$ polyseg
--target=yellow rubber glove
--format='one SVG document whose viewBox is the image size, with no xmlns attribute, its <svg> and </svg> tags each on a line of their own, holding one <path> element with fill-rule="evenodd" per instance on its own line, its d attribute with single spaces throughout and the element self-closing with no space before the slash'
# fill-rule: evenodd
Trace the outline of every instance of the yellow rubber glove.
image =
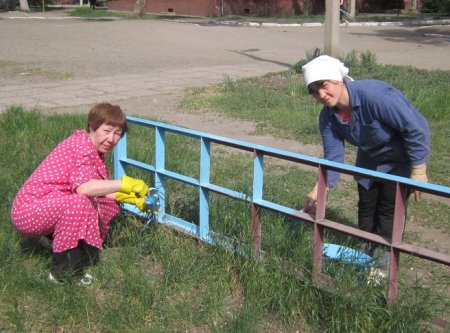
<svg viewBox="0 0 450 333">
<path fill-rule="evenodd" d="M 119 202 L 132 204 L 139 208 L 142 212 L 145 212 L 146 210 L 145 198 L 141 197 L 137 197 L 135 193 L 131 192 L 132 193 L 128 194 L 121 192 L 116 192 L 115 195 L 115 200 Z"/>
<path fill-rule="evenodd" d="M 428 178 L 426 172 L 426 164 L 422 164 L 420 165 L 412 166 L 411 169 L 411 173 L 410 178 L 414 180 L 419 181 L 428 182 Z M 420 191 L 415 190 L 414 193 L 415 201 L 419 201 L 420 199 Z"/>
<path fill-rule="evenodd" d="M 144 197 L 148 195 L 149 191 L 149 187 L 143 180 L 139 179 L 135 179 L 131 177 L 125 175 L 121 177 L 122 182 L 120 192 L 128 194 L 134 193 L 139 197 Z"/>
</svg>

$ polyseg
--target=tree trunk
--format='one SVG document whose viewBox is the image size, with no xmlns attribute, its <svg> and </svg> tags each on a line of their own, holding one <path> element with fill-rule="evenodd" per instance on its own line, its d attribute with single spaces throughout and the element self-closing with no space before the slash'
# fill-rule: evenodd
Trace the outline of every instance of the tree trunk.
<svg viewBox="0 0 450 333">
<path fill-rule="evenodd" d="M 19 0 L 21 10 L 25 11 L 29 11 L 30 10 L 29 8 L 28 1 L 26 0 Z"/>
<path fill-rule="evenodd" d="M 136 0 L 136 7 L 135 11 L 137 14 L 137 15 L 141 17 L 145 15 L 146 8 L 147 6 L 147 0 Z"/>
<path fill-rule="evenodd" d="M 310 12 L 310 0 L 306 0 L 304 3 L 304 14 L 305 16 L 309 16 Z"/>
</svg>

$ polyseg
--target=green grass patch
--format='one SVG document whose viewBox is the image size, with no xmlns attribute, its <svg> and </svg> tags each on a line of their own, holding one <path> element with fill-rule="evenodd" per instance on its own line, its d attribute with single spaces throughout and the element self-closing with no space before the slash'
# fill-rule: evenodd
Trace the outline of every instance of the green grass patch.
<svg viewBox="0 0 450 333">
<path fill-rule="evenodd" d="M 262 246 L 267 255 L 263 261 L 243 254 L 251 252 L 250 232 L 251 214 L 248 204 L 211 194 L 210 215 L 212 229 L 236 240 L 238 252 L 228 252 L 220 248 L 208 246 L 162 225 L 153 224 L 143 231 L 143 220 L 124 212 L 114 222 L 99 264 L 89 269 L 97 281 L 84 289 L 71 284 L 56 286 L 46 283 L 51 256 L 33 241 L 20 237 L 8 221 L 13 197 L 25 180 L 55 145 L 77 128 L 84 128 L 86 115 L 44 115 L 37 111 L 13 107 L 0 116 L 0 180 L 2 184 L 0 216 L 5 223 L 0 224 L 0 332 L 55 332 L 166 332 L 168 326 L 172 332 L 272 332 L 276 331 L 323 332 L 433 332 L 430 323 L 432 318 L 449 312 L 450 302 L 447 294 L 436 292 L 443 290 L 448 279 L 441 269 L 421 271 L 434 276 L 427 279 L 404 272 L 401 277 L 401 294 L 398 302 L 387 306 L 384 289 L 371 287 L 364 283 L 357 285 L 351 275 L 339 271 L 340 279 L 333 290 L 318 289 L 310 282 L 312 231 L 310 227 L 269 211 L 261 211 L 263 233 Z M 267 163 L 264 191 L 268 199 L 294 207 L 300 207 L 300 192 L 312 185 L 316 175 L 312 173 L 274 160 Z M 251 191 L 251 181 L 247 175 L 253 161 L 251 154 L 221 150 L 214 146 L 212 150 L 212 164 L 221 171 L 210 175 L 217 183 L 244 192 Z M 198 145 L 190 140 L 167 136 L 168 157 L 167 169 L 198 177 Z M 166 182 L 167 211 L 195 223 L 198 219 L 198 189 L 175 182 Z M 354 210 L 336 203 L 355 198 L 354 186 L 344 183 L 331 193 L 330 212 L 335 220 L 354 226 Z M 129 135 L 129 153 L 133 158 L 151 161 L 153 136 L 151 131 L 132 126 Z M 443 206 L 435 205 L 431 209 L 417 205 L 426 224 L 430 222 L 435 213 L 445 214 Z M 152 176 L 132 168 L 129 172 L 152 183 Z M 345 237 L 326 232 L 326 240 L 347 241 Z M 406 261 L 412 267 L 421 267 L 415 261 Z M 107 161 L 111 166 L 111 155 Z"/>
<path fill-rule="evenodd" d="M 29 78 L 30 77 L 42 80 L 66 80 L 71 78 L 74 76 L 73 73 L 67 72 L 56 72 L 48 70 L 42 68 L 37 64 L 23 63 L 11 61 L 0 60 L 0 77 L 5 79 L 12 78 L 16 78 L 21 76 Z"/>
<path fill-rule="evenodd" d="M 94 10 L 89 7 L 79 7 L 81 8 L 76 8 L 70 11 L 69 15 L 71 16 L 83 18 L 88 19 L 100 19 L 104 18 L 119 19 L 147 19 L 156 20 L 167 19 L 171 20 L 182 19 L 205 19 L 202 17 L 191 16 L 164 14 L 160 14 L 148 13 L 140 17 L 136 12 L 126 12 L 114 11 L 99 9 Z"/>
<path fill-rule="evenodd" d="M 281 73 L 272 73 L 262 77 L 234 80 L 227 77 L 222 84 L 208 87 L 187 89 L 187 95 L 181 103 L 181 107 L 191 112 L 210 112 L 223 114 L 229 117 L 256 122 L 257 134 L 266 135 L 272 135 L 305 143 L 322 144 L 318 127 L 318 115 L 322 105 L 313 100 L 308 94 L 301 75 L 301 66 L 309 60 L 304 59 L 298 62 L 291 70 Z M 350 69 L 350 75 L 355 79 L 379 79 L 389 82 L 401 90 L 417 109 L 421 111 L 428 120 L 430 125 L 432 136 L 430 161 L 429 166 L 429 176 L 432 182 L 444 185 L 450 185 L 450 179 L 447 170 L 450 163 L 447 144 L 450 134 L 450 112 L 446 112 L 450 107 L 450 98 L 448 94 L 450 90 L 450 71 L 417 69 L 408 66 L 381 65 L 376 63 L 376 57 L 369 52 L 363 53 L 351 52 L 344 57 L 343 61 Z M 310 58 L 316 56 L 320 50 L 315 50 L 309 54 Z"/>
</svg>

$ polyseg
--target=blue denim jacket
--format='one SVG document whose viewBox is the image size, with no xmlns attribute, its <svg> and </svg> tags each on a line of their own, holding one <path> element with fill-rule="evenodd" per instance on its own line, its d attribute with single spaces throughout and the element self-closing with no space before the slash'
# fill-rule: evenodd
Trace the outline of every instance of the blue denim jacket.
<svg viewBox="0 0 450 333">
<path fill-rule="evenodd" d="M 352 110 L 349 124 L 344 122 L 337 114 L 337 109 L 324 107 L 320 113 L 319 124 L 323 141 L 324 159 L 344 163 L 345 141 L 357 147 L 356 166 L 409 178 L 411 165 L 419 165 L 428 161 L 430 150 L 430 133 L 427 121 L 419 111 L 415 109 L 402 93 L 391 85 L 385 82 L 377 80 L 360 80 L 346 83 L 348 89 Z M 331 189 L 336 184 L 339 178 L 339 173 L 330 170 L 327 175 L 328 185 Z M 367 179 L 354 177 L 358 182 L 368 190 L 374 181 Z"/>
</svg>

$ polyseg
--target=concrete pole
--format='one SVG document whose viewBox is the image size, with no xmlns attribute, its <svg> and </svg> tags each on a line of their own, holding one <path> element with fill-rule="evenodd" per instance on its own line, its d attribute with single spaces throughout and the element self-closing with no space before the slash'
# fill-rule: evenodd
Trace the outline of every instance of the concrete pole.
<svg viewBox="0 0 450 333">
<path fill-rule="evenodd" d="M 337 58 L 339 57 L 339 48 L 340 40 L 339 36 L 340 20 L 339 14 L 340 10 L 339 0 L 326 0 L 325 24 L 324 29 L 324 54 Z"/>
</svg>

